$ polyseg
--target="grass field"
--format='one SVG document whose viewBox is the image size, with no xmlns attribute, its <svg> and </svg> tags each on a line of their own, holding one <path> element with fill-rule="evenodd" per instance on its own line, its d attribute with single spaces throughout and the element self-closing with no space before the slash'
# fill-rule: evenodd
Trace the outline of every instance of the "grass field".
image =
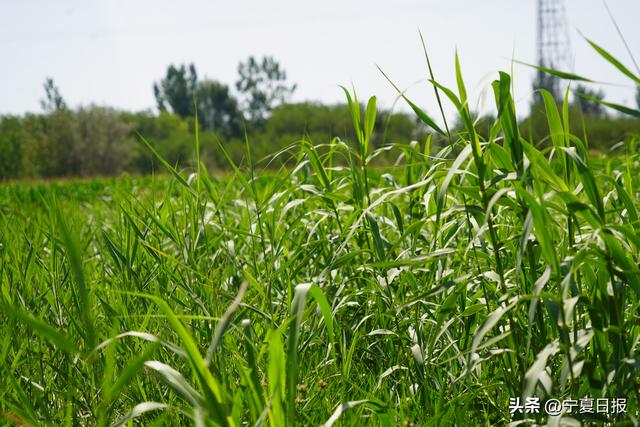
<svg viewBox="0 0 640 427">
<path fill-rule="evenodd" d="M 527 141 L 519 134 L 508 74 L 493 83 L 500 116 L 489 136 L 476 133 L 459 72 L 457 93 L 440 86 L 441 95 L 456 106 L 466 128 L 438 152 L 425 142 L 385 147 L 400 159 L 393 168 L 371 169 L 368 162 L 379 153 L 369 146 L 375 115 L 374 97 L 363 111 L 349 94 L 359 141 L 298 142 L 271 159 L 271 166 L 293 155 L 297 167 L 266 171 L 254 166 L 249 148 L 246 161 L 227 176 L 211 177 L 197 160 L 195 169 L 177 171 L 167 164 L 170 176 L 37 184 L 6 183 L 0 189 L 0 414 L 8 424 L 39 425 L 275 425 L 487 425 L 573 422 L 635 424 L 640 397 L 639 370 L 640 222 L 638 218 L 640 158 L 631 139 L 620 156 L 590 159 L 587 139 L 545 93 L 550 138 L 544 141 Z M 554 417 L 538 414 L 509 414 L 509 399 L 534 396 L 546 399 L 627 398 L 626 414 L 615 415 L 570 413 Z M 421 120 L 447 135 L 427 114 L 414 107 Z"/>
</svg>

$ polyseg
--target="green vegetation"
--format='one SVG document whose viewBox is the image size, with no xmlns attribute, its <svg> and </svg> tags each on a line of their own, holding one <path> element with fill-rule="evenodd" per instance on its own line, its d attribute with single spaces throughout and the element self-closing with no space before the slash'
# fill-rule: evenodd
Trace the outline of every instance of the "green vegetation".
<svg viewBox="0 0 640 427">
<path fill-rule="evenodd" d="M 0 116 L 0 179 L 115 176 L 125 172 L 139 175 L 158 171 L 159 163 L 140 142 L 139 135 L 144 135 L 170 164 L 184 168 L 193 165 L 193 141 L 195 137 L 195 117 L 182 117 L 165 111 L 156 115 L 150 112 L 126 113 L 103 107 L 91 106 L 72 110 L 55 111 L 44 115 L 29 114 L 23 117 Z M 274 109 L 269 118 L 257 131 L 247 130 L 255 155 L 260 158 L 277 151 L 303 138 L 313 141 L 326 141 L 334 137 L 349 139 L 353 134 L 346 105 L 329 106 L 311 103 L 284 104 Z M 211 170 L 231 170 L 220 147 L 220 142 L 235 161 L 240 162 L 244 156 L 245 146 L 244 135 L 224 136 L 220 128 L 216 131 L 200 129 L 199 136 L 201 143 L 202 159 Z M 379 146 L 392 142 L 404 142 L 423 138 L 426 131 L 408 114 L 383 112 L 379 118 L 380 135 L 376 135 L 374 143 Z M 199 121 L 212 119 L 207 123 L 219 123 L 217 116 L 199 117 Z"/>
<path fill-rule="evenodd" d="M 167 162 L 177 168 L 194 167 L 192 148 L 195 137 L 196 112 L 199 129 L 201 160 L 210 171 L 231 171 L 220 144 L 237 164 L 244 158 L 246 133 L 255 158 L 261 159 L 303 139 L 319 145 L 337 137 L 347 141 L 355 141 L 356 135 L 350 122 L 348 105 L 325 105 L 311 102 L 291 103 L 287 102 L 297 86 L 287 82 L 286 72 L 274 58 L 249 58 L 238 65 L 238 78 L 235 84 L 237 96 L 227 84 L 207 78 L 200 78 L 193 64 L 168 67 L 164 77 L 153 85 L 158 111 L 127 112 L 93 105 L 70 109 L 52 78 L 44 82 L 43 114 L 27 114 L 23 116 L 0 116 L 0 179 L 118 176 L 124 173 L 143 175 L 162 170 L 160 164 L 139 141 L 139 135 L 144 135 Z M 580 84 L 575 88 L 569 108 L 570 119 L 579 135 L 587 135 L 590 149 L 608 155 L 629 138 L 640 136 L 640 117 L 609 114 L 601 103 L 605 92 Z M 395 144 L 424 140 L 430 129 L 416 117 L 402 112 L 380 111 L 376 119 L 376 131 L 371 140 L 373 148 L 391 147 Z M 541 147 L 549 146 L 547 120 L 543 102 L 538 94 L 529 114 L 519 122 L 520 132 Z M 486 139 L 495 120 L 493 116 L 478 117 L 475 112 L 470 112 L 478 130 Z M 398 156 L 386 151 L 374 159 L 377 165 L 391 165 Z M 432 132 L 432 148 L 436 150 L 449 144 L 448 137 Z M 459 116 L 452 125 L 454 133 L 466 127 Z M 549 84 L 553 80 L 547 77 L 543 80 Z"/>
<path fill-rule="evenodd" d="M 224 176 L 207 172 L 203 134 L 196 134 L 195 143 L 180 154 L 193 165 L 178 169 L 162 153 L 170 149 L 142 140 L 145 147 L 172 176 L 94 180 L 45 184 L 9 183 L 0 187 L 0 344 L 0 415 L 9 423 L 32 425 L 163 425 L 360 425 L 500 425 L 513 421 L 553 423 L 543 415 L 509 413 L 509 398 L 628 398 L 626 413 L 609 421 L 636 424 L 639 405 L 640 209 L 640 157 L 630 136 L 615 157 L 591 158 L 583 123 L 574 123 L 567 99 L 559 108 L 550 92 L 541 91 L 547 132 L 539 139 L 531 139 L 517 121 L 509 74 L 501 73 L 493 85 L 498 114 L 496 120 L 478 127 L 470 108 L 458 58 L 456 90 L 432 82 L 441 99 L 457 107 L 460 126 L 452 132 L 406 98 L 420 120 L 444 141 L 439 148 L 430 134 L 411 144 L 401 141 L 377 145 L 383 131 L 374 96 L 364 105 L 345 89 L 352 127 L 350 139 L 326 138 L 320 143 L 303 138 L 260 161 L 248 137 L 239 163 L 224 144 L 217 146 L 232 172 Z M 604 414 L 564 415 L 586 424 L 608 422 Z M 171 133 L 186 122 L 164 113 L 161 120 L 178 122 L 157 131 Z M 394 166 L 373 167 L 380 155 L 398 159 Z M 304 105 L 316 114 L 334 114 L 332 108 Z M 64 121 L 72 113 L 61 108 L 51 116 Z M 340 126 L 323 128 L 319 135 L 340 133 Z M 282 123 L 295 115 L 283 105 Z M 265 129 L 278 123 L 275 109 Z M 159 126 L 155 118 L 148 118 L 147 127 Z"/>
</svg>

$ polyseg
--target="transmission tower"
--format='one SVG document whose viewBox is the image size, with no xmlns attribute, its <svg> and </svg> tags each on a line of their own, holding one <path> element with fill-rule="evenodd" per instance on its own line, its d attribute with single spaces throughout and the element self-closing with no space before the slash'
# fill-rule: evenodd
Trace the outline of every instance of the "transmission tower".
<svg viewBox="0 0 640 427">
<path fill-rule="evenodd" d="M 538 65 L 542 67 L 565 71 L 572 69 L 571 48 L 564 0 L 537 0 L 537 45 Z M 545 88 L 559 101 L 562 97 L 560 79 L 544 72 L 538 71 L 534 85 L 534 89 Z M 540 99 L 538 94 L 535 99 Z"/>
</svg>

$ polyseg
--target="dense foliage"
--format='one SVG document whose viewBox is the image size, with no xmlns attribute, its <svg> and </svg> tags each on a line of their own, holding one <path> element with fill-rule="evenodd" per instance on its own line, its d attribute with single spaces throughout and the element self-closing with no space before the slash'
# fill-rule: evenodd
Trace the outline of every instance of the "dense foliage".
<svg viewBox="0 0 640 427">
<path fill-rule="evenodd" d="M 47 114 L 30 114 L 21 117 L 11 116 L 0 117 L 0 179 L 17 178 L 47 178 L 81 176 L 114 176 L 122 173 L 145 174 L 158 170 L 158 163 L 140 141 L 140 134 L 152 142 L 159 152 L 171 164 L 186 168 L 193 164 L 192 146 L 195 135 L 195 118 L 189 117 L 184 118 L 168 112 L 154 114 L 150 112 L 130 113 L 97 106 L 90 106 L 72 110 L 53 111 Z M 259 130 L 247 129 L 252 149 L 258 159 L 273 153 L 305 137 L 315 143 L 326 143 L 336 136 L 349 141 L 355 137 L 346 104 L 330 106 L 314 103 L 283 104 L 275 109 Z M 593 149 L 605 154 L 629 138 L 640 134 L 640 119 L 606 115 L 584 115 L 576 108 L 571 108 L 570 113 L 579 134 L 586 134 Z M 244 150 L 244 135 L 234 135 L 240 123 L 201 114 L 198 121 L 209 120 L 210 127 L 221 131 L 200 130 L 202 157 L 210 170 L 229 170 L 228 164 L 219 147 L 221 143 L 237 163 L 242 159 Z M 415 140 L 423 141 L 427 131 L 408 114 L 383 112 L 378 116 L 377 131 L 373 141 L 375 147 Z M 533 106 L 531 115 L 520 123 L 521 132 L 544 145 L 549 145 L 544 105 Z M 481 118 L 477 126 L 483 134 L 488 135 L 493 118 Z M 384 155 L 377 159 L 378 164 L 388 164 L 395 159 Z M 442 146 L 447 141 L 435 135 L 433 145 Z"/>
<path fill-rule="evenodd" d="M 62 110 L 40 115 L 29 114 L 23 117 L 0 116 L 0 179 L 105 176 L 114 176 L 124 172 L 143 174 L 158 170 L 158 163 L 140 141 L 140 135 L 153 143 L 157 150 L 170 164 L 185 167 L 193 164 L 193 142 L 195 135 L 195 117 L 183 117 L 163 111 L 157 115 L 150 112 L 128 113 L 102 107 L 92 106 L 74 110 Z M 276 108 L 258 131 L 246 130 L 256 156 L 267 156 L 305 137 L 318 142 L 325 142 L 336 136 L 346 138 L 352 135 L 346 105 L 329 106 L 311 103 L 286 104 Z M 245 144 L 244 135 L 231 136 L 201 128 L 199 133 L 203 159 L 210 170 L 229 169 L 228 164 L 221 150 L 220 145 L 230 152 L 235 161 L 241 161 Z M 376 138 L 375 144 L 380 146 L 389 142 L 411 141 L 416 138 L 424 139 L 425 129 L 406 113 L 383 113 L 379 120 L 381 132 Z M 199 120 L 206 120 L 220 131 L 218 118 L 199 116 Z"/>
<path fill-rule="evenodd" d="M 226 84 L 199 76 L 193 64 L 168 67 L 165 76 L 153 86 L 159 113 L 148 111 L 133 113 L 93 105 L 70 110 L 53 80 L 47 79 L 44 84 L 43 113 L 20 116 L 0 116 L 0 179 L 115 176 L 125 172 L 138 175 L 157 171 L 159 164 L 140 141 L 140 135 L 152 142 L 158 153 L 172 165 L 178 167 L 193 166 L 192 146 L 195 135 L 196 114 L 199 125 L 201 159 L 210 170 L 230 170 L 220 145 L 239 163 L 243 157 L 246 134 L 249 138 L 255 158 L 261 159 L 305 138 L 315 144 L 323 144 L 336 137 L 352 142 L 356 136 L 351 125 L 347 105 L 325 105 L 310 102 L 286 103 L 296 86 L 286 82 L 286 72 L 272 56 L 259 59 L 251 57 L 238 65 L 238 80 L 235 85 L 240 95 L 239 100 Z M 605 155 L 629 138 L 640 135 L 640 118 L 608 114 L 600 103 L 605 94 L 583 84 L 576 87 L 569 109 L 571 120 L 583 135 L 588 135 L 590 147 Z M 375 148 L 423 140 L 429 131 L 420 121 L 406 113 L 383 111 L 378 115 L 372 143 Z M 529 114 L 519 125 L 522 133 L 543 147 L 549 145 L 544 105 L 539 95 Z M 495 118 L 472 115 L 479 132 L 487 138 Z M 448 144 L 447 139 L 435 132 L 432 143 L 435 148 Z M 391 164 L 396 158 L 383 154 L 376 158 L 377 165 Z M 464 130 L 464 123 L 458 118 L 454 125 L 454 131 Z"/>
</svg>

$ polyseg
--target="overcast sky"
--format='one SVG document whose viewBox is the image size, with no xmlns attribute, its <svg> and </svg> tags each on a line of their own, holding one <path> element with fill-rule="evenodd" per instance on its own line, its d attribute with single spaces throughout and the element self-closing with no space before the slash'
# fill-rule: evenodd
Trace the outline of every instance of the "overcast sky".
<svg viewBox="0 0 640 427">
<path fill-rule="evenodd" d="M 299 85 L 292 101 L 342 102 L 343 97 L 338 85 L 355 85 L 360 99 L 376 94 L 382 107 L 390 107 L 395 98 L 394 92 L 374 65 L 379 64 L 403 89 L 425 78 L 425 66 L 417 30 L 422 30 L 427 42 L 437 79 L 448 85 L 455 85 L 453 70 L 454 51 L 458 48 L 466 82 L 474 99 L 478 100 L 497 70 L 509 70 L 512 58 L 535 63 L 536 0 L 329 0 L 310 2 L 297 0 L 251 1 L 184 0 L 180 2 L 160 0 L 0 0 L 0 113 L 38 112 L 43 94 L 42 83 L 47 76 L 53 77 L 71 107 L 93 103 L 131 110 L 156 108 L 151 84 L 164 76 L 167 65 L 194 62 L 200 76 L 217 79 L 232 86 L 236 79 L 238 62 L 252 55 L 274 55 L 286 69 L 289 79 Z M 628 87 L 606 87 L 607 99 L 617 102 L 633 103 L 633 90 L 628 81 L 596 54 L 579 35 L 578 31 L 601 44 L 628 65 L 633 66 L 601 0 L 566 0 L 576 72 L 603 81 L 624 84 Z M 640 60 L 640 0 L 609 0 L 609 5 L 636 57 Z M 514 66 L 516 99 L 525 111 L 531 95 L 532 70 L 522 66 Z M 410 88 L 408 95 L 429 111 L 436 112 L 430 89 L 423 82 Z"/>
</svg>

